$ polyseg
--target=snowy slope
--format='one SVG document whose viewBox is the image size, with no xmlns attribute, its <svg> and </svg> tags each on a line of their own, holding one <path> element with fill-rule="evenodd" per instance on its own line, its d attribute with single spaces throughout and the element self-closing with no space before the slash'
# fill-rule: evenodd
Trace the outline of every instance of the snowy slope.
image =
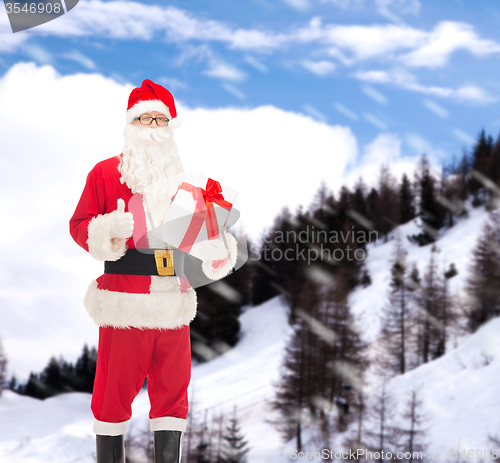
<svg viewBox="0 0 500 463">
<path fill-rule="evenodd" d="M 391 277 L 390 273 L 395 251 L 394 240 L 390 240 L 385 243 L 382 241 L 368 245 L 368 253 L 365 263 L 372 280 L 372 284 L 366 288 L 359 288 L 350 295 L 350 304 L 361 333 L 366 342 L 373 342 L 376 338 L 379 331 L 380 314 L 387 301 L 388 290 Z M 470 209 L 469 219 L 462 219 L 451 228 L 442 232 L 436 243 L 439 252 L 436 259 L 436 263 L 441 274 L 451 263 L 455 264 L 458 274 L 450 280 L 450 293 L 455 294 L 459 293 L 464 284 L 471 261 L 471 254 L 487 216 L 484 208 Z M 414 222 L 410 222 L 399 227 L 391 234 L 393 238 L 397 232 L 401 234 L 403 247 L 407 252 L 406 259 L 409 269 L 415 262 L 422 277 L 430 259 L 431 246 L 420 247 L 409 242 L 406 237 L 421 232 Z"/>
<path fill-rule="evenodd" d="M 439 455 L 444 455 L 444 450 L 454 448 L 467 449 L 482 449 L 493 448 L 488 440 L 489 435 L 500 438 L 500 319 L 497 318 L 484 325 L 478 331 L 461 342 L 458 347 L 439 359 L 424 365 L 402 376 L 394 378 L 391 382 L 391 388 L 399 399 L 400 404 L 406 400 L 413 386 L 421 386 L 422 397 L 426 410 L 431 416 L 427 424 L 429 428 L 429 448 L 433 450 L 439 449 Z"/>
</svg>

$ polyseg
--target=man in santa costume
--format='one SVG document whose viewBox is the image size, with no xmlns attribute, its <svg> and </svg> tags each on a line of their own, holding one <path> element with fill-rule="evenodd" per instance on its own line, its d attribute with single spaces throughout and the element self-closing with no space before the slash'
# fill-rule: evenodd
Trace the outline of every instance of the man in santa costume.
<svg viewBox="0 0 500 463">
<path fill-rule="evenodd" d="M 99 341 L 97 367 L 91 406 L 95 421 L 93 429 L 96 434 L 97 463 L 124 463 L 124 437 L 131 414 L 131 404 L 146 379 L 151 408 L 149 415 L 154 439 L 155 463 L 179 463 L 181 456 L 182 437 L 185 430 L 188 407 L 187 390 L 191 374 L 189 324 L 196 315 L 196 294 L 184 264 L 188 256 L 158 240 L 154 234 L 162 223 L 185 174 L 173 136 L 173 129 L 179 126 L 174 100 L 169 90 L 146 79 L 140 87 L 133 90 L 129 97 L 124 135 L 125 143 L 122 154 L 100 162 L 88 174 L 84 190 L 70 223 L 70 232 L 75 241 L 96 259 L 105 262 L 104 274 L 92 282 L 83 301 L 86 309 L 99 328 Z M 217 280 L 231 272 L 237 257 L 237 242 L 231 234 L 225 232 L 225 236 L 203 242 L 200 251 L 203 255 L 203 262 L 196 259 L 204 275 L 211 280 Z"/>
</svg>

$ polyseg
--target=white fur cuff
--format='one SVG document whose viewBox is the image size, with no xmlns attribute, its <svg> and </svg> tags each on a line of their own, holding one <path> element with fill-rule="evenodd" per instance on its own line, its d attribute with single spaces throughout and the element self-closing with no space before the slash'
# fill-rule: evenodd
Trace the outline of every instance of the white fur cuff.
<svg viewBox="0 0 500 463">
<path fill-rule="evenodd" d="M 236 238 L 232 235 L 226 232 L 226 236 L 229 247 L 229 254 L 225 263 L 222 267 L 218 268 L 214 268 L 212 265 L 213 261 L 206 261 L 202 263 L 202 269 L 205 275 L 209 278 L 213 280 L 218 280 L 228 275 L 230 271 L 235 265 L 237 258 L 237 243 Z"/>
<path fill-rule="evenodd" d="M 170 431 L 178 431 L 185 432 L 187 423 L 185 419 L 173 417 L 161 417 L 157 418 L 150 419 L 150 429 L 152 432 L 165 430 Z"/>
<path fill-rule="evenodd" d="M 88 238 L 87 243 L 91 256 L 100 261 L 115 261 L 123 257 L 127 249 L 126 243 L 127 239 L 114 239 L 114 243 L 112 243 L 111 229 L 112 229 L 113 218 L 117 211 L 114 211 L 110 213 L 96 216 L 88 223 Z"/>
<path fill-rule="evenodd" d="M 95 434 L 100 435 L 116 436 L 125 434 L 127 431 L 127 426 L 126 422 L 113 423 L 109 422 L 103 422 L 95 419 L 93 426 L 93 430 Z"/>
</svg>

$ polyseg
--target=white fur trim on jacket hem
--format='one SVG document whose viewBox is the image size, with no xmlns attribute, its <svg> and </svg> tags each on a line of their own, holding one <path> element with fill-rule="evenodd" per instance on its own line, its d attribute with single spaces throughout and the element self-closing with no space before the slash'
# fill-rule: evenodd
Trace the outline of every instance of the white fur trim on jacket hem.
<svg viewBox="0 0 500 463">
<path fill-rule="evenodd" d="M 209 278 L 213 280 L 218 280 L 228 275 L 230 271 L 235 265 L 237 258 L 237 243 L 236 238 L 232 235 L 226 232 L 226 236 L 229 248 L 229 254 L 226 262 L 221 268 L 215 268 L 211 265 L 213 261 L 206 261 L 202 263 L 202 269 L 205 275 Z"/>
<path fill-rule="evenodd" d="M 161 417 L 157 418 L 150 419 L 150 429 L 152 432 L 165 430 L 170 431 L 178 431 L 185 432 L 187 423 L 185 419 L 174 417 Z"/>
<path fill-rule="evenodd" d="M 116 210 L 110 213 L 96 216 L 88 223 L 88 238 L 87 243 L 90 255 L 100 261 L 115 261 L 123 257 L 127 249 L 126 243 L 127 239 L 119 239 L 115 238 L 115 242 L 113 245 L 112 240 L 111 232 L 114 214 L 116 214 Z"/>
<path fill-rule="evenodd" d="M 176 329 L 189 324 L 195 317 L 197 304 L 196 293 L 193 288 L 185 292 L 180 292 L 177 278 L 168 276 L 151 276 L 152 281 L 149 294 L 128 293 L 98 289 L 96 280 L 92 281 L 86 293 L 84 300 L 84 305 L 92 320 L 99 326 L 109 326 L 117 328 L 135 327 L 142 329 Z"/>
<path fill-rule="evenodd" d="M 127 112 L 126 120 L 128 124 L 132 123 L 135 117 L 138 117 L 142 114 L 148 112 L 156 111 L 161 113 L 168 117 L 168 119 L 172 119 L 168 106 L 159 100 L 142 100 L 130 108 Z"/>
<path fill-rule="evenodd" d="M 127 426 L 126 422 L 113 423 L 109 422 L 103 422 L 95 419 L 93 426 L 93 432 L 98 435 L 106 435 L 113 436 L 122 435 L 127 432 Z"/>
</svg>

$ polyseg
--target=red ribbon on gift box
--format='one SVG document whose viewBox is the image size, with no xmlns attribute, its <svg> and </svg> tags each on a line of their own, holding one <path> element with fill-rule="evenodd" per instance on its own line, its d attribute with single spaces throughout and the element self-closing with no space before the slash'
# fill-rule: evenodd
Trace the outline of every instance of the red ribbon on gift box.
<svg viewBox="0 0 500 463">
<path fill-rule="evenodd" d="M 218 224 L 214 208 L 214 203 L 230 211 L 232 207 L 232 203 L 226 201 L 221 193 L 222 189 L 219 182 L 209 178 L 206 184 L 206 188 L 196 187 L 191 184 L 183 182 L 179 188 L 191 192 L 193 198 L 196 202 L 195 211 L 193 215 L 187 231 L 182 241 L 179 246 L 180 249 L 186 252 L 190 251 L 204 223 L 206 226 L 208 239 L 212 239 L 219 235 L 219 231 Z"/>
</svg>

